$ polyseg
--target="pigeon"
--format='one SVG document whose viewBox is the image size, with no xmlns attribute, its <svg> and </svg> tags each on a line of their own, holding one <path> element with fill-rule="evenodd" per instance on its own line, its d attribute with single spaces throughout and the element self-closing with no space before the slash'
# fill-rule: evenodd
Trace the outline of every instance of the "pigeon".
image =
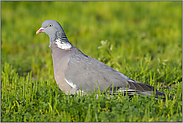
<svg viewBox="0 0 183 123">
<path fill-rule="evenodd" d="M 155 94 L 155 98 L 158 98 L 158 96 L 163 96 L 165 99 L 165 95 L 164 93 L 159 91 L 152 86 L 149 85 L 144 83 L 141 83 L 126 76 L 112 68 L 101 62 L 96 59 L 86 55 L 83 53 L 77 48 L 71 44 L 67 38 L 65 33 L 62 27 L 57 21 L 53 20 L 46 20 L 42 23 L 42 27 L 35 33 L 37 34 L 42 33 L 46 33 L 49 37 L 50 39 L 49 46 L 51 49 L 52 58 L 53 62 L 54 76 L 57 84 L 62 91 L 66 94 L 75 94 L 81 91 L 85 93 L 85 92 L 89 92 L 96 91 L 100 89 L 100 91 L 109 92 L 110 94 L 114 92 L 111 91 L 120 92 L 124 92 L 130 95 L 138 94 L 138 95 L 142 94 L 143 95 L 150 95 Z"/>
</svg>

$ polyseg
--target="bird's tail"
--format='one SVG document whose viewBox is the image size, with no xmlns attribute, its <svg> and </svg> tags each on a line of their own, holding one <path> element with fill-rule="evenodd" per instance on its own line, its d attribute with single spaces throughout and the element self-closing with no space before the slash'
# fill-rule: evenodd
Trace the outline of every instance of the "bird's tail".
<svg viewBox="0 0 183 123">
<path fill-rule="evenodd" d="M 153 94 L 154 94 L 156 99 L 158 99 L 159 96 L 165 101 L 166 98 L 165 93 L 158 91 L 154 87 L 144 83 L 141 83 L 137 81 L 133 80 L 129 80 L 128 82 L 128 86 L 126 88 L 122 87 L 124 88 L 119 87 L 115 87 L 115 89 L 113 89 L 114 90 L 116 89 L 119 90 L 118 92 L 122 92 L 121 91 L 125 93 L 124 94 L 132 95 L 136 94 L 141 95 L 139 94 L 145 95 L 149 95 L 149 96 Z M 171 97 L 169 94 L 167 97 Z"/>
</svg>

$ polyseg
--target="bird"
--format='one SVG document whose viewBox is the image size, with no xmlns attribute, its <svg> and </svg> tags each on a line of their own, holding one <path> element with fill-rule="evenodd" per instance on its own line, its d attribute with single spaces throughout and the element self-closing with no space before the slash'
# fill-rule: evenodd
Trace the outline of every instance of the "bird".
<svg viewBox="0 0 183 123">
<path fill-rule="evenodd" d="M 165 98 L 165 93 L 159 91 L 152 86 L 144 83 L 139 82 L 128 77 L 114 69 L 110 67 L 96 59 L 86 55 L 73 45 L 70 43 L 62 27 L 57 21 L 53 20 L 45 20 L 42 24 L 41 28 L 37 30 L 36 34 L 43 33 L 44 33 L 48 35 L 50 40 L 49 42 L 49 46 L 51 49 L 52 59 L 53 61 L 54 77 L 59 88 L 66 94 L 75 94 L 81 91 L 85 93 L 85 92 L 89 92 L 96 91 L 100 89 L 101 93 L 103 91 L 112 94 L 113 92 L 111 91 L 117 90 L 118 94 L 120 92 L 124 92 L 130 95 L 138 94 L 139 95 L 152 95 L 154 92 L 156 100 L 160 95 L 164 100 Z"/>
</svg>

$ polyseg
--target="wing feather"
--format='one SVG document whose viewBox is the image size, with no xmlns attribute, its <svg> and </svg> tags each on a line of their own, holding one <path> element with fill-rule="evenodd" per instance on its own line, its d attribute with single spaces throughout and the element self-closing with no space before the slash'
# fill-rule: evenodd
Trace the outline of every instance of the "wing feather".
<svg viewBox="0 0 183 123">
<path fill-rule="evenodd" d="M 109 87 L 111 85 L 110 90 L 112 90 L 112 86 L 114 83 L 114 87 L 118 89 L 123 92 L 128 91 L 127 93 L 130 95 L 136 94 L 151 95 L 154 90 L 154 87 L 144 83 L 141 83 L 137 81 L 131 79 L 119 72 L 101 62 L 91 57 L 85 55 L 80 51 L 77 49 L 76 48 L 75 53 L 70 59 L 68 63 L 68 67 L 66 71 L 65 72 L 65 78 L 72 83 L 75 83 L 73 84 L 77 85 L 77 89 L 81 89 L 82 86 L 82 90 L 89 91 L 89 92 L 94 89 L 94 85 L 95 87 L 95 92 L 98 88 L 97 81 L 99 85 L 101 91 L 103 91 Z M 164 97 L 164 93 L 156 90 L 156 97 L 159 95 L 163 95 Z"/>
<path fill-rule="evenodd" d="M 91 57 L 85 55 L 81 52 L 79 51 L 75 51 L 75 55 L 73 55 L 70 59 L 68 63 L 68 67 L 66 71 L 65 72 L 65 76 L 67 80 L 72 82 L 72 83 L 76 84 L 78 88 L 82 87 L 82 89 L 84 89 L 87 91 L 91 91 L 94 87 L 95 84 L 95 88 L 98 88 L 97 83 L 98 81 L 101 92 L 102 91 L 105 90 L 105 87 L 109 87 L 112 84 L 123 87 L 126 87 L 128 84 L 127 80 L 130 79 L 117 71 L 113 69 L 101 62 Z"/>
</svg>

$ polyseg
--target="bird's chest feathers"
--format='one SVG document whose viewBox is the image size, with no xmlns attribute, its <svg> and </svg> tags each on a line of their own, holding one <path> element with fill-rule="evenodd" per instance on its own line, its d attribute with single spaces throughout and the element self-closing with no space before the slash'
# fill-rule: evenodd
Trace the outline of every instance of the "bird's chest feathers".
<svg viewBox="0 0 183 123">
<path fill-rule="evenodd" d="M 59 66 L 63 64 L 62 62 L 65 62 L 67 59 L 69 55 L 70 57 L 71 53 L 72 55 L 71 50 L 64 50 L 59 48 L 55 45 L 56 46 L 53 46 L 51 50 L 52 54 L 53 64 L 57 69 L 58 66 L 56 65 L 60 65 Z"/>
<path fill-rule="evenodd" d="M 63 50 L 71 50 L 69 49 L 73 46 L 71 44 L 67 42 L 61 41 L 61 39 L 57 39 L 56 38 L 55 43 L 57 46 L 59 48 Z"/>
<path fill-rule="evenodd" d="M 53 62 L 53 65 L 55 69 L 60 68 L 64 68 L 67 64 L 69 60 L 70 57 L 74 54 L 74 50 L 65 50 L 61 49 L 56 45 L 52 45 L 51 50 Z"/>
</svg>

